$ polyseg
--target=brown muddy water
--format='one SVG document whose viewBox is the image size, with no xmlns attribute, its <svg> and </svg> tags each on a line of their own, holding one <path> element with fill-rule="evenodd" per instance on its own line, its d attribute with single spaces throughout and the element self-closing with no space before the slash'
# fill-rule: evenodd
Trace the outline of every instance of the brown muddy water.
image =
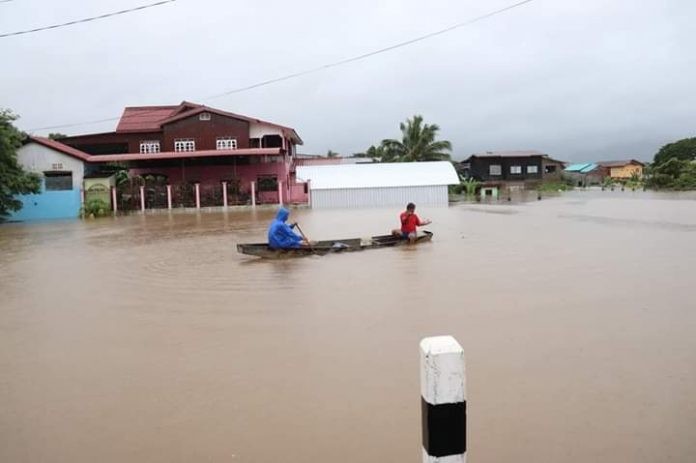
<svg viewBox="0 0 696 463">
<path fill-rule="evenodd" d="M 417 212 L 433 219 L 434 242 L 414 247 L 270 262 L 237 255 L 234 243 L 263 239 L 271 211 L 123 217 L 99 220 L 0 226 L 0 462 L 121 462 L 125 461 L 346 462 L 421 461 L 418 341 L 428 335 L 453 334 L 466 349 L 468 378 L 469 460 L 476 462 L 620 462 L 693 461 L 696 454 L 696 198 L 643 193 L 577 192 L 558 198 L 522 204 L 461 205 Z M 395 210 L 297 211 L 293 213 L 311 239 L 377 235 L 397 225 Z"/>
</svg>

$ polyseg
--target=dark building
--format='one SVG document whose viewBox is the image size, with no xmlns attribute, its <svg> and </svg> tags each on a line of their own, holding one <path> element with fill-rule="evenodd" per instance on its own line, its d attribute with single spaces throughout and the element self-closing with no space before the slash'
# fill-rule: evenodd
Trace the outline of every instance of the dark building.
<svg viewBox="0 0 696 463">
<path fill-rule="evenodd" d="M 539 182 L 543 181 L 560 180 L 562 174 L 564 163 L 538 151 L 528 150 L 530 151 L 501 151 L 478 153 L 473 154 L 459 164 L 458 171 L 464 178 L 472 178 L 486 183 Z"/>
</svg>

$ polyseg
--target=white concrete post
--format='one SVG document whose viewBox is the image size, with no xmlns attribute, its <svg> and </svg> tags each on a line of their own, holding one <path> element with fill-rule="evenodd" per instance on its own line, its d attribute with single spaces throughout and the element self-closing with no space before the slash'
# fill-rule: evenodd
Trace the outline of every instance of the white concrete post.
<svg viewBox="0 0 696 463">
<path fill-rule="evenodd" d="M 112 188 L 111 186 L 111 191 L 112 207 L 114 214 L 116 214 L 118 210 L 117 199 L 117 191 L 115 186 L 113 186 Z"/>
<path fill-rule="evenodd" d="M 81 188 L 80 191 L 80 195 L 81 207 L 84 207 L 85 205 L 85 192 L 84 188 Z"/>
<path fill-rule="evenodd" d="M 195 183 L 195 192 L 196 208 L 199 209 L 200 209 L 200 185 L 199 183 Z"/>
<path fill-rule="evenodd" d="M 256 206 L 255 189 L 255 181 L 251 181 L 251 198 L 252 206 L 254 207 Z"/>
<path fill-rule="evenodd" d="M 173 209 L 172 208 L 172 202 L 171 185 L 169 184 L 166 185 L 167 193 L 167 205 L 169 210 Z"/>
<path fill-rule="evenodd" d="M 283 200 L 282 189 L 283 182 L 282 181 L 278 181 L 278 204 L 281 205 L 283 204 Z"/>
<path fill-rule="evenodd" d="M 140 186 L 140 195 L 141 211 L 145 212 L 145 203 L 144 186 Z"/>
<path fill-rule="evenodd" d="M 223 196 L 223 205 L 226 209 L 228 205 L 227 190 L 227 182 L 225 181 L 222 182 Z"/>
<path fill-rule="evenodd" d="M 451 336 L 438 336 L 423 339 L 420 344 L 421 409 L 422 411 L 423 463 L 466 463 L 466 382 L 464 352 L 458 342 Z"/>
<path fill-rule="evenodd" d="M 307 185 L 307 189 L 308 205 L 311 209 L 312 205 L 312 201 L 311 184 L 311 179 L 308 179 L 306 183 Z"/>
</svg>

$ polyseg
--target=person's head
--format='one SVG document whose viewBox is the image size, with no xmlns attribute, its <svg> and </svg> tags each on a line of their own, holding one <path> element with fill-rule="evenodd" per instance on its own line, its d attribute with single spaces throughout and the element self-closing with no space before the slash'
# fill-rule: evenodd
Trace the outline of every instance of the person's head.
<svg viewBox="0 0 696 463">
<path fill-rule="evenodd" d="M 278 211 L 276 217 L 276 219 L 281 221 L 284 222 L 288 219 L 290 212 L 289 210 L 284 207 L 281 207 Z"/>
<path fill-rule="evenodd" d="M 406 211 L 411 213 L 415 212 L 416 207 L 414 203 L 408 203 L 406 207 Z"/>
</svg>

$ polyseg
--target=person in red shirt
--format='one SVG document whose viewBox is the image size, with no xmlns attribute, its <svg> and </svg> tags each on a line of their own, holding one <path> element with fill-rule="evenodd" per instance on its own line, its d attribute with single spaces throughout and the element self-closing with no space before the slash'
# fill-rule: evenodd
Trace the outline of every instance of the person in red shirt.
<svg viewBox="0 0 696 463">
<path fill-rule="evenodd" d="M 417 232 L 417 226 L 424 226 L 433 223 L 428 219 L 421 221 L 419 217 L 415 213 L 415 209 L 416 207 L 414 203 L 410 203 L 406 206 L 406 210 L 400 214 L 401 228 L 391 231 L 394 235 L 402 237 L 402 239 L 407 239 L 412 243 L 416 242 Z"/>
</svg>

